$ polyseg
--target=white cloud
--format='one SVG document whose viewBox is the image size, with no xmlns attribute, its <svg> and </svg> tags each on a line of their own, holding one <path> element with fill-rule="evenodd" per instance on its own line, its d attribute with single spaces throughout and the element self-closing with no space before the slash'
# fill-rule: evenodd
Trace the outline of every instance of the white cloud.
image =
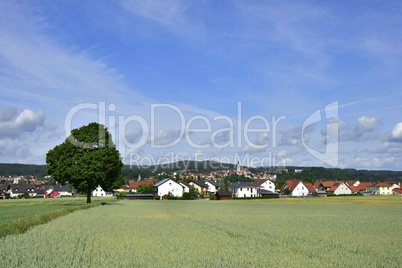
<svg viewBox="0 0 402 268">
<path fill-rule="evenodd" d="M 391 133 L 391 140 L 395 141 L 402 142 L 402 123 L 398 123 L 393 129 Z"/>
<path fill-rule="evenodd" d="M 45 119 L 45 114 L 42 110 L 38 109 L 36 113 L 26 108 L 15 120 L 3 121 L 0 122 L 0 138 L 10 138 L 14 139 L 19 137 L 23 134 L 27 132 L 31 132 L 35 131 L 38 127 L 43 126 Z"/>
<path fill-rule="evenodd" d="M 379 127 L 382 122 L 382 118 L 371 116 L 365 117 L 367 116 L 361 116 L 363 117 L 358 118 L 356 124 L 352 130 L 344 132 L 341 136 L 340 134 L 340 139 L 344 141 L 360 141 L 374 138 L 368 135 L 368 134 L 372 133 Z"/>
</svg>

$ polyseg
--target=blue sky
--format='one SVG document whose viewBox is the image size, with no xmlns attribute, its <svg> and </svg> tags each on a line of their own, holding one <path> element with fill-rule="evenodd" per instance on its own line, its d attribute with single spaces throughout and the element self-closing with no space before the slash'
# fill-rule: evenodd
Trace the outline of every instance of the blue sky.
<svg viewBox="0 0 402 268">
<path fill-rule="evenodd" d="M 0 1 L 0 162 L 44 164 L 47 151 L 64 141 L 70 130 L 95 121 L 103 121 L 111 131 L 126 164 L 144 164 L 189 159 L 210 159 L 256 166 L 261 165 L 332 166 L 344 168 L 401 170 L 402 150 L 402 89 L 402 3 L 395 1 L 185 1 L 176 0 L 156 1 L 32 1 Z"/>
</svg>

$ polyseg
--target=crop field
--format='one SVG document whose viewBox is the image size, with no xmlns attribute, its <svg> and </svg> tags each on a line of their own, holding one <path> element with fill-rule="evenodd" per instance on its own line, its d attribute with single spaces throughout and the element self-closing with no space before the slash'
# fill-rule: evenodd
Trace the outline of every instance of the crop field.
<svg viewBox="0 0 402 268">
<path fill-rule="evenodd" d="M 344 204 L 337 198 L 308 199 L 228 201 L 185 201 L 123 200 L 112 204 L 74 212 L 45 224 L 34 227 L 24 234 L 12 235 L 1 239 L 0 248 L 0 267 L 182 267 L 318 267 L 399 267 L 402 262 L 400 251 L 402 244 L 402 235 L 399 229 L 402 223 L 400 198 L 377 199 L 386 204 L 378 205 L 360 204 L 365 197 L 358 197 Z"/>
<path fill-rule="evenodd" d="M 32 221 L 38 221 L 39 217 L 44 217 L 53 218 L 58 216 L 67 214 L 72 211 L 79 209 L 87 208 L 98 205 L 102 202 L 108 201 L 109 202 L 114 200 L 108 199 L 94 198 L 91 206 L 86 204 L 86 198 L 79 198 L 65 197 L 61 198 L 29 199 L 18 199 L 0 200 L 0 238 L 8 234 L 6 233 L 15 231 L 18 233 L 24 230 L 16 230 L 19 225 L 23 224 L 27 225 L 32 224 Z"/>
</svg>

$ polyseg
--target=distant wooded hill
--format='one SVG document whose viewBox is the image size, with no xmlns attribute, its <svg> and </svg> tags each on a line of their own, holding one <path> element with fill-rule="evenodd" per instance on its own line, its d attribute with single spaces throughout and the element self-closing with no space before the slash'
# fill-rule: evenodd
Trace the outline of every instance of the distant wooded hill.
<svg viewBox="0 0 402 268">
<path fill-rule="evenodd" d="M 349 180 L 372 181 L 402 181 L 402 171 L 369 170 L 344 169 L 317 167 L 287 167 L 289 173 L 278 173 L 279 180 L 296 179 L 309 179 L 313 181 L 318 180 Z M 122 172 L 123 177 L 127 180 L 137 179 L 140 173 L 141 178 L 147 178 L 162 173 L 170 174 L 174 172 L 183 173 L 208 173 L 212 171 L 227 170 L 232 170 L 236 169 L 236 165 L 232 164 L 209 161 L 181 161 L 173 163 L 147 166 L 131 166 L 127 165 L 123 167 Z M 34 175 L 40 178 L 46 175 L 46 165 L 12 164 L 0 164 L 0 176 L 22 176 Z M 273 171 L 277 168 L 271 167 L 261 167 L 257 168 L 248 168 L 252 173 L 268 171 Z M 295 173 L 294 169 L 302 169 L 302 173 Z"/>
<path fill-rule="evenodd" d="M 42 165 L 22 164 L 18 164 L 0 163 L 0 176 L 23 176 L 34 175 L 40 178 L 44 177 L 46 174 L 46 165 Z"/>
</svg>

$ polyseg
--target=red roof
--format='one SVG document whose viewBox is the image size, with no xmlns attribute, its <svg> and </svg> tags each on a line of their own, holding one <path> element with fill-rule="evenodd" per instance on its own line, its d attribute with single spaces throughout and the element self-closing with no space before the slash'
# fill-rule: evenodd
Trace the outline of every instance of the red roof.
<svg viewBox="0 0 402 268">
<path fill-rule="evenodd" d="M 154 184 L 154 182 L 150 180 L 148 181 L 134 181 L 130 184 L 129 188 L 131 189 L 135 189 L 138 188 L 139 185 L 149 185 Z"/>
<path fill-rule="evenodd" d="M 394 192 L 402 193 L 402 189 L 401 188 L 397 188 L 392 190 Z"/>
<path fill-rule="evenodd" d="M 360 188 L 358 186 L 348 185 L 347 186 L 351 189 L 352 193 L 356 193 L 360 191 Z"/>
<path fill-rule="evenodd" d="M 365 191 L 368 189 L 366 188 L 372 185 L 372 183 L 368 182 L 362 182 L 356 187 L 355 188 L 359 191 Z"/>
<path fill-rule="evenodd" d="M 56 191 L 52 191 L 50 195 L 50 197 L 53 197 L 60 196 L 60 193 Z"/>
<path fill-rule="evenodd" d="M 308 189 L 310 194 L 311 193 L 312 193 L 316 191 L 314 187 L 311 183 L 304 183 Z"/>
<path fill-rule="evenodd" d="M 321 183 L 323 186 L 323 187 L 327 188 L 331 187 L 336 183 L 340 183 L 343 181 L 321 181 Z"/>
<path fill-rule="evenodd" d="M 389 184 L 384 182 L 377 182 L 379 183 L 375 183 L 370 186 L 374 187 L 389 187 L 393 186 Z"/>
<path fill-rule="evenodd" d="M 286 184 L 290 189 L 292 192 L 296 186 L 302 181 L 300 180 L 290 180 L 286 182 L 280 189 L 282 191 L 284 191 Z"/>
</svg>

